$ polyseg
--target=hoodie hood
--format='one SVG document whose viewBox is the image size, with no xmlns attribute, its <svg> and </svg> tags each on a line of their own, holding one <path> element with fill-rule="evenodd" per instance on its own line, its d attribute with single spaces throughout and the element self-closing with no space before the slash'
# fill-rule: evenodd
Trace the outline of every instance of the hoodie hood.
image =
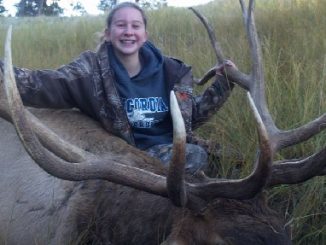
<svg viewBox="0 0 326 245">
<path fill-rule="evenodd" d="M 164 61 L 163 56 L 160 50 L 155 47 L 150 41 L 146 41 L 139 51 L 140 59 L 142 66 L 141 71 L 135 76 L 131 78 L 133 81 L 138 82 L 142 80 L 146 80 L 150 77 L 155 75 L 162 70 L 163 62 Z M 116 56 L 114 52 L 114 49 L 112 45 L 108 45 L 108 51 L 110 64 L 113 69 L 118 76 L 128 76 L 128 72 L 123 65 Z M 125 80 L 126 78 L 122 79 Z"/>
<path fill-rule="evenodd" d="M 142 47 L 139 52 L 142 65 L 142 69 L 140 73 L 133 78 L 136 81 L 146 79 L 156 74 L 162 70 L 163 62 L 163 57 L 161 51 L 154 46 L 151 42 L 147 41 Z"/>
</svg>

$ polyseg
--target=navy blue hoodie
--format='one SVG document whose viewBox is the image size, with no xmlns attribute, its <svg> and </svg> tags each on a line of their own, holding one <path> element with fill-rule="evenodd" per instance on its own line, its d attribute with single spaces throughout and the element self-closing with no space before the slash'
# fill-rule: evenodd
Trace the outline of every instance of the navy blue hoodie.
<svg viewBox="0 0 326 245">
<path fill-rule="evenodd" d="M 160 51 L 154 45 L 147 41 L 140 50 L 140 58 L 142 65 L 141 71 L 135 76 L 130 78 L 127 71 L 115 55 L 111 44 L 109 47 L 109 57 L 111 65 L 114 71 L 117 88 L 122 102 L 132 128 L 137 148 L 145 149 L 151 146 L 159 144 L 172 143 L 173 134 L 172 129 L 172 125 L 169 106 L 169 92 L 167 88 L 167 82 L 165 81 L 163 69 L 163 57 Z"/>
</svg>

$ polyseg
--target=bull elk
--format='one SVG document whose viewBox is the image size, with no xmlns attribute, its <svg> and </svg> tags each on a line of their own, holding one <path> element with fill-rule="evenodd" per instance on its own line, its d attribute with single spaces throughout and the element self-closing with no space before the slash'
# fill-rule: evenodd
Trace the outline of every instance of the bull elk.
<svg viewBox="0 0 326 245">
<path fill-rule="evenodd" d="M 174 126 L 174 154 L 168 170 L 161 166 L 160 162 L 106 132 L 95 122 L 75 110 L 66 110 L 54 111 L 43 109 L 25 109 L 18 93 L 12 68 L 10 40 L 11 36 L 11 29 L 9 29 L 5 49 L 5 63 L 4 80 L 1 85 L 5 88 L 0 90 L 0 116 L 14 124 L 20 139 L 30 157 L 26 154 L 8 122 L 1 121 L 1 170 L 0 241 L 6 244 L 180 244 L 291 244 L 290 236 L 283 220 L 273 210 L 269 209 L 263 198 L 262 190 L 281 184 L 295 184 L 326 173 L 326 148 L 301 160 L 294 160 L 273 161 L 273 157 L 279 150 L 302 142 L 321 132 L 326 126 L 326 113 L 299 128 L 286 131 L 277 128 L 267 108 L 265 97 L 262 57 L 253 15 L 254 1 L 250 0 L 248 8 L 240 1 L 251 49 L 252 67 L 250 74 L 245 74 L 231 67 L 225 68 L 229 77 L 247 91 L 252 110 L 257 123 L 259 142 L 259 152 L 253 171 L 248 177 L 237 180 L 213 179 L 201 175 L 189 176 L 184 173 L 185 158 L 184 153 L 185 135 L 183 123 L 173 94 L 171 94 L 172 114 Z M 224 63 L 224 58 L 214 33 L 204 17 L 194 10 L 207 29 L 219 63 Z M 204 83 L 215 75 L 211 69 L 198 84 Z"/>
</svg>

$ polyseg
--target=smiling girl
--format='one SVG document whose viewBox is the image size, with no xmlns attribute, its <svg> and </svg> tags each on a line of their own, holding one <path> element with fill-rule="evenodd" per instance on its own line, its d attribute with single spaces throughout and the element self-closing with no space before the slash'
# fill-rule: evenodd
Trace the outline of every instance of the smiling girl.
<svg viewBox="0 0 326 245">
<path fill-rule="evenodd" d="M 125 2 L 114 7 L 108 16 L 103 41 L 96 52 L 86 51 L 69 64 L 62 66 L 55 70 L 33 70 L 15 68 L 17 85 L 25 105 L 47 108 L 77 108 L 84 113 L 100 122 L 106 130 L 118 136 L 136 147 L 161 160 L 163 164 L 167 164 L 171 158 L 173 133 L 170 113 L 169 94 L 171 90 L 175 91 L 186 126 L 188 143 L 186 147 L 187 160 L 186 171 L 192 173 L 205 168 L 207 164 L 207 154 L 203 147 L 196 145 L 191 131 L 209 119 L 211 115 L 219 109 L 228 97 L 234 85 L 225 78 L 221 72 L 221 67 L 216 68 L 217 73 L 215 82 L 201 95 L 193 97 L 193 87 L 194 81 L 190 67 L 175 58 L 165 56 L 148 40 L 147 21 L 144 11 L 135 3 Z M 0 60 L 0 66 L 3 70 L 3 64 Z"/>
</svg>

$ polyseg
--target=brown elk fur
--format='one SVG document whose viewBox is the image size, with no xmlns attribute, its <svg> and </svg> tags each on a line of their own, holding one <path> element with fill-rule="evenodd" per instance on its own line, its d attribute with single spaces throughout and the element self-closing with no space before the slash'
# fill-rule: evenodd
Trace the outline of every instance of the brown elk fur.
<svg viewBox="0 0 326 245">
<path fill-rule="evenodd" d="M 216 199 L 207 205 L 206 209 L 199 213 L 194 212 L 186 208 L 179 208 L 174 206 L 169 199 L 165 198 L 127 187 L 100 180 L 81 181 L 76 183 L 57 179 L 46 174 L 30 159 L 24 159 L 20 171 L 29 175 L 37 170 L 35 176 L 24 176 L 27 178 L 26 185 L 41 174 L 52 179 L 57 183 L 53 186 L 45 183 L 37 186 L 37 195 L 33 194 L 31 200 L 27 200 L 28 194 L 27 192 L 25 203 L 15 203 L 13 209 L 13 216 L 33 210 L 34 214 L 28 220 L 30 230 L 35 232 L 36 241 L 40 244 L 159 244 L 166 239 L 166 244 L 290 244 L 288 233 L 284 227 L 284 221 L 273 211 L 269 209 L 261 194 L 252 200 L 242 201 L 223 199 Z M 82 115 L 77 111 L 64 111 L 34 110 L 35 114 L 57 133 L 70 142 L 84 149 L 102 156 L 114 154 L 137 166 L 163 175 L 166 171 L 157 160 L 151 158 L 142 152 L 128 145 L 118 138 L 107 134 L 97 123 Z M 11 226 L 5 237 L 6 244 L 14 244 L 12 235 L 16 236 L 17 232 L 24 238 L 27 244 L 31 244 L 28 236 L 23 232 L 26 225 L 23 221 L 15 223 L 15 227 Z M 45 204 L 50 200 L 41 200 L 43 195 L 53 188 L 61 193 L 53 205 Z M 44 227 L 39 227 L 39 224 L 48 225 L 49 237 L 34 231 L 44 232 Z M 31 207 L 32 202 L 39 203 L 44 203 L 42 208 Z M 201 181 L 193 177 L 188 177 L 190 181 Z M 2 216 L 5 209 L 0 206 L 0 212 Z M 0 194 L 2 204 L 4 204 L 4 197 Z M 24 214 L 19 219 L 25 219 Z M 28 155 L 22 151 L 21 155 Z M 27 167 L 34 171 L 27 171 Z M 22 156 L 14 156 L 15 159 Z M 3 140 L 0 145 L 4 144 Z"/>
</svg>

